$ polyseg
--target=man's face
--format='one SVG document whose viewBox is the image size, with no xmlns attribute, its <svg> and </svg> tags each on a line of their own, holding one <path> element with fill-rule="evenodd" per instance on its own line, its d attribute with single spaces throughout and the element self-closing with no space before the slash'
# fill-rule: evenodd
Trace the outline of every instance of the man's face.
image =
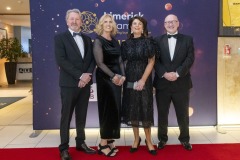
<svg viewBox="0 0 240 160">
<path fill-rule="evenodd" d="M 79 32 L 80 30 L 80 28 L 82 24 L 82 20 L 79 14 L 74 12 L 71 12 L 69 15 L 68 19 L 67 20 L 67 26 L 72 30 L 75 32 Z"/>
<path fill-rule="evenodd" d="M 179 26 L 179 22 L 177 17 L 174 15 L 169 15 L 165 18 L 164 25 L 164 26 L 168 33 L 173 34 L 177 32 Z"/>
</svg>

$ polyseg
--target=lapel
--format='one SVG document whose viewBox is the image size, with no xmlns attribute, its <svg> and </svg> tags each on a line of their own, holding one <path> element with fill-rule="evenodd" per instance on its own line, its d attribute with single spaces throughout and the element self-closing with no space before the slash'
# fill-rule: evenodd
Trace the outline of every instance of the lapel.
<svg viewBox="0 0 240 160">
<path fill-rule="evenodd" d="M 175 57 L 176 59 L 177 54 L 179 54 L 180 49 L 182 42 L 182 38 L 181 34 L 177 33 L 180 35 L 178 35 L 176 44 L 174 53 L 172 61 L 174 61 Z"/>
<path fill-rule="evenodd" d="M 165 52 L 167 57 L 168 57 L 169 61 L 171 61 L 170 53 L 169 49 L 168 38 L 166 33 L 163 38 L 163 42 L 165 50 L 167 51 Z"/>
<path fill-rule="evenodd" d="M 80 56 L 83 61 L 83 58 L 82 57 L 79 49 L 76 42 L 75 41 L 71 33 L 69 32 L 71 31 L 67 31 L 66 34 L 67 37 L 70 42 L 70 43 L 76 52 L 75 53 L 79 56 Z"/>
<path fill-rule="evenodd" d="M 84 58 L 85 58 L 87 53 L 88 43 L 86 38 L 84 34 L 82 34 L 82 37 L 84 45 L 84 50 L 85 54 L 84 52 Z"/>
</svg>

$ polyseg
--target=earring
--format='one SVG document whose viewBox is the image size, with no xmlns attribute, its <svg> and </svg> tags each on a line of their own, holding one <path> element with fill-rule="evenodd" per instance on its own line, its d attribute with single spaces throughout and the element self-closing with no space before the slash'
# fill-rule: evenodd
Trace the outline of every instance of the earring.
<svg viewBox="0 0 240 160">
<path fill-rule="evenodd" d="M 142 33 L 143 35 L 143 31 L 142 29 Z"/>
<path fill-rule="evenodd" d="M 133 31 L 131 29 L 131 34 L 133 34 Z"/>
</svg>

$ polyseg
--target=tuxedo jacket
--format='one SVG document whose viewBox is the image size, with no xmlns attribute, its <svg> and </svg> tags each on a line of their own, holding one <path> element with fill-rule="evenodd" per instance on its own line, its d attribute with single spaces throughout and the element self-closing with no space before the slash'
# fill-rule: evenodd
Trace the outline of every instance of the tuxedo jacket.
<svg viewBox="0 0 240 160">
<path fill-rule="evenodd" d="M 59 34 L 54 37 L 55 41 L 55 58 L 60 70 L 59 84 L 60 86 L 69 87 L 77 87 L 80 79 L 80 76 L 84 73 L 93 73 L 93 72 L 95 68 L 95 63 L 93 55 L 93 45 L 90 37 L 86 36 L 87 35 L 82 34 L 82 38 L 84 43 L 84 58 L 82 58 L 80 51 L 72 35 L 68 29 L 67 31 Z M 94 82 L 90 81 L 89 85 L 90 85 Z"/>
<path fill-rule="evenodd" d="M 175 50 L 173 57 L 173 59 L 171 60 L 168 42 L 168 38 L 166 33 L 163 35 L 155 38 L 156 43 L 157 47 L 157 51 L 155 63 L 154 67 L 155 71 L 155 75 L 153 84 L 156 89 L 163 90 L 171 89 L 173 91 L 181 91 L 188 90 L 193 87 L 192 86 L 192 82 L 191 78 L 190 69 L 193 64 L 195 58 L 194 53 L 194 48 L 193 41 L 192 37 L 186 35 L 180 34 L 178 34 Z M 169 81 L 163 77 L 163 76 L 165 72 L 177 72 L 179 76 L 176 81 L 172 82 Z"/>
</svg>

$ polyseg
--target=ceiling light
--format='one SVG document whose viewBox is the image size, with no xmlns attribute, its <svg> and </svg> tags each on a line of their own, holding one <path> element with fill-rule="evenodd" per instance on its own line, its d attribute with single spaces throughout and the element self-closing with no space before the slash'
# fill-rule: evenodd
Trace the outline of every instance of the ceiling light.
<svg viewBox="0 0 240 160">
<path fill-rule="evenodd" d="M 11 7 L 6 7 L 7 10 L 11 10 Z"/>
</svg>

